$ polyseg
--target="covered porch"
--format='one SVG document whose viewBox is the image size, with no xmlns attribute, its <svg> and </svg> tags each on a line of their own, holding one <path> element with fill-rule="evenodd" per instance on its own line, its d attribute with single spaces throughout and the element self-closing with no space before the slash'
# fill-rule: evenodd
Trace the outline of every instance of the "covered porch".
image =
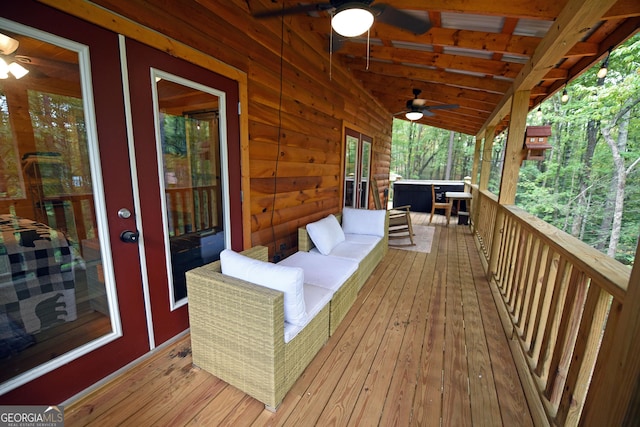
<svg viewBox="0 0 640 427">
<path fill-rule="evenodd" d="M 45 4 L 238 82 L 241 171 L 237 184 L 242 203 L 242 246 L 266 245 L 285 256 L 296 250 L 295 233 L 301 225 L 343 209 L 345 137 L 348 128 L 373 137 L 371 175 L 389 176 L 392 114 L 406 102 L 404 92 L 424 79 L 429 81 L 430 103 L 460 102 L 462 114 L 422 119 L 424 123 L 476 136 L 471 186 L 473 195 L 471 226 L 446 226 L 439 216 L 430 254 L 392 249 L 366 283 L 350 313 L 293 388 L 275 414 L 264 410 L 265 406 L 192 365 L 188 332 L 181 334 L 83 396 L 65 403 L 65 420 L 69 425 L 135 423 L 153 424 L 236 425 L 326 424 L 345 425 L 618 425 L 638 419 L 640 268 L 629 269 L 514 206 L 527 113 L 638 30 L 638 5 L 631 0 L 544 2 L 547 12 L 515 3 L 523 20 L 533 17 L 554 22 L 543 35 L 513 44 L 523 37 L 509 33 L 504 47 L 494 46 L 496 32 L 442 29 L 438 10 L 425 11 L 436 24 L 428 40 L 435 46 L 434 69 L 420 77 L 410 73 L 399 79 L 390 66 L 379 64 L 369 72 L 355 71 L 349 58 L 333 63 L 317 33 L 327 31 L 307 15 L 294 20 L 257 21 L 251 13 L 274 6 L 267 1 L 245 2 L 189 1 L 156 3 L 140 0 L 131 3 L 41 0 Z M 467 45 L 478 40 L 493 40 L 481 49 L 494 58 L 510 57 L 515 49 L 526 61 L 516 65 L 479 62 L 441 51 L 462 41 Z M 509 126 L 499 197 L 488 191 L 489 167 L 494 136 Z M 462 69 L 483 63 L 478 80 L 440 74 L 456 61 Z M 468 12 L 496 14 L 495 5 L 478 1 Z M 517 10 L 511 9 L 500 31 L 514 32 Z M 454 15 L 465 9 L 465 2 L 440 2 Z M 376 52 L 382 60 L 394 44 L 387 39 Z M 583 42 L 584 29 L 593 27 L 597 38 Z M 426 224 L 429 215 L 413 214 L 414 224 Z M 377 75 L 389 69 L 393 86 Z M 489 78 L 488 64 L 497 67 L 496 78 Z M 464 86 L 439 94 L 440 86 Z M 379 88 L 389 86 L 394 96 L 379 93 Z M 404 1 L 402 7 L 413 10 L 416 2 Z M 144 342 L 146 330 L 134 338 Z M 363 74 L 372 78 L 361 83 Z"/>
<path fill-rule="evenodd" d="M 86 397 L 65 407 L 65 420 L 68 425 L 135 423 L 177 425 L 483 425 L 527 426 L 534 423 L 509 346 L 510 337 L 504 332 L 488 280 L 470 226 L 446 226 L 444 216 L 437 216 L 433 224 L 435 231 L 430 253 L 391 249 L 364 286 L 348 315 L 288 394 L 275 414 L 265 410 L 264 405 L 191 364 L 190 335 L 184 335 L 150 358 L 136 365 Z M 422 213 L 412 213 L 413 224 L 426 226 L 430 215 Z"/>
</svg>

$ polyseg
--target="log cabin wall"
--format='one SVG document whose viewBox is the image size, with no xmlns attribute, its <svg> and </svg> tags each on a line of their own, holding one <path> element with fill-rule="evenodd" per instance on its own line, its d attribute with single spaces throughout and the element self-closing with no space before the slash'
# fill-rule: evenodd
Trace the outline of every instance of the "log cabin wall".
<svg viewBox="0 0 640 427">
<path fill-rule="evenodd" d="M 268 245 L 271 258 L 276 252 L 285 256 L 297 250 L 297 228 L 327 215 L 341 211 L 343 180 L 343 127 L 351 127 L 373 138 L 372 176 L 388 176 L 390 157 L 392 118 L 357 81 L 348 75 L 342 65 L 335 61 L 316 36 L 292 25 L 290 18 L 253 19 L 251 14 L 274 6 L 270 1 L 174 0 L 168 1 L 120 0 L 98 0 L 94 3 L 196 49 L 247 74 L 248 105 L 240 106 L 248 115 L 248 130 L 249 195 L 245 187 L 243 210 L 250 210 L 250 216 L 245 212 L 244 230 L 250 230 L 250 245 Z"/>
</svg>

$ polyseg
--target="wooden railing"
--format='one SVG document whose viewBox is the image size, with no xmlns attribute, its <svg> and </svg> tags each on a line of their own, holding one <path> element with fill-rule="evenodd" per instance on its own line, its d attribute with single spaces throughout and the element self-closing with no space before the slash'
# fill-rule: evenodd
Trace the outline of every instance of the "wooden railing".
<svg viewBox="0 0 640 427">
<path fill-rule="evenodd" d="M 169 227 L 170 232 L 172 236 L 178 236 L 189 233 L 204 230 L 221 226 L 221 203 L 220 199 L 217 195 L 218 191 L 215 185 L 209 186 L 180 188 L 167 188 L 166 193 Z"/>
<path fill-rule="evenodd" d="M 602 337 L 615 337 L 619 317 L 625 298 L 631 270 L 627 267 L 576 239 L 515 206 L 501 206 L 487 193 L 474 191 L 475 229 L 478 245 L 484 255 L 493 293 L 506 330 L 511 339 L 510 344 L 536 425 L 579 425 L 597 366 L 606 366 L 609 349 Z"/>
<path fill-rule="evenodd" d="M 476 187 L 472 187 L 473 198 L 471 211 L 472 219 L 472 223 L 476 232 L 476 236 L 480 244 L 479 247 L 485 256 L 485 261 L 489 259 L 493 242 L 494 226 L 496 218 L 497 208 L 497 197 L 491 193 L 486 191 L 479 191 Z"/>
</svg>

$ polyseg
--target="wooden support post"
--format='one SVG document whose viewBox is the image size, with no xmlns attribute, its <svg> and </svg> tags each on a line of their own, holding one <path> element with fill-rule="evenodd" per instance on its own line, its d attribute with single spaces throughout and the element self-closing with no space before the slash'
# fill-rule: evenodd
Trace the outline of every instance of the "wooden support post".
<svg viewBox="0 0 640 427">
<path fill-rule="evenodd" d="M 516 92 L 512 99 L 509 128 L 508 136 L 505 151 L 499 197 L 498 201 L 499 205 L 509 205 L 514 203 L 519 172 L 520 169 L 522 148 L 529 102 L 530 90 Z M 493 233 L 492 247 L 489 262 L 488 274 L 490 279 L 495 274 L 496 270 L 500 246 L 497 242 L 499 242 L 503 227 L 504 219 L 503 211 L 500 208 L 497 213 Z"/>
<path fill-rule="evenodd" d="M 526 121 L 529 103 L 530 94 L 529 90 L 515 92 L 512 102 L 508 136 L 505 150 L 504 161 L 500 186 L 499 199 L 499 204 L 504 205 L 514 204 L 518 179 L 521 163 L 524 137 L 526 130 Z"/>
<path fill-rule="evenodd" d="M 476 136 L 474 154 L 472 170 L 471 175 L 471 184 L 478 184 L 478 174 L 480 158 L 480 154 L 482 147 L 482 141 L 484 137 L 485 133 L 483 132 Z"/>
<path fill-rule="evenodd" d="M 635 260 L 619 320 L 615 328 L 607 328 L 603 342 L 610 342 L 608 357 L 603 357 L 598 360 L 580 421 L 586 426 L 605 426 L 636 425 L 639 419 L 640 387 L 640 241 L 636 250 Z"/>
<path fill-rule="evenodd" d="M 480 173 L 479 188 L 480 191 L 487 190 L 490 174 L 493 142 L 495 134 L 496 126 L 488 127 L 484 135 L 483 153 Z"/>
</svg>

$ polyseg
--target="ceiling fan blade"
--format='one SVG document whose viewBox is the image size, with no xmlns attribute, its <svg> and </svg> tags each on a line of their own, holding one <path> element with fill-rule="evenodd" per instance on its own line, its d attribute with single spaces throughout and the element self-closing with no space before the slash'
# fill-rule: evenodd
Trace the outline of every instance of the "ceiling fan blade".
<svg viewBox="0 0 640 427">
<path fill-rule="evenodd" d="M 426 33 L 432 26 L 430 21 L 421 19 L 411 14 L 404 12 L 386 4 L 376 4 L 370 7 L 379 14 L 375 19 L 379 21 L 408 31 L 418 35 Z"/>
<path fill-rule="evenodd" d="M 431 117 L 435 116 L 435 113 L 432 112 L 425 108 L 425 109 L 420 110 L 426 118 L 427 117 Z"/>
<path fill-rule="evenodd" d="M 328 41 L 326 50 L 329 52 L 337 52 L 343 47 L 345 42 L 348 38 L 340 35 L 334 31 L 332 31 L 332 35 L 329 42 Z"/>
<path fill-rule="evenodd" d="M 330 3 L 317 3 L 315 4 L 310 4 L 278 9 L 269 10 L 257 13 L 252 16 L 255 18 L 268 18 L 295 14 L 299 14 L 311 12 L 316 12 L 329 10 L 335 7 Z"/>
<path fill-rule="evenodd" d="M 452 109 L 459 108 L 459 105 L 457 104 L 444 104 L 446 105 L 442 105 L 428 106 L 424 108 L 431 110 L 444 109 Z"/>
</svg>

